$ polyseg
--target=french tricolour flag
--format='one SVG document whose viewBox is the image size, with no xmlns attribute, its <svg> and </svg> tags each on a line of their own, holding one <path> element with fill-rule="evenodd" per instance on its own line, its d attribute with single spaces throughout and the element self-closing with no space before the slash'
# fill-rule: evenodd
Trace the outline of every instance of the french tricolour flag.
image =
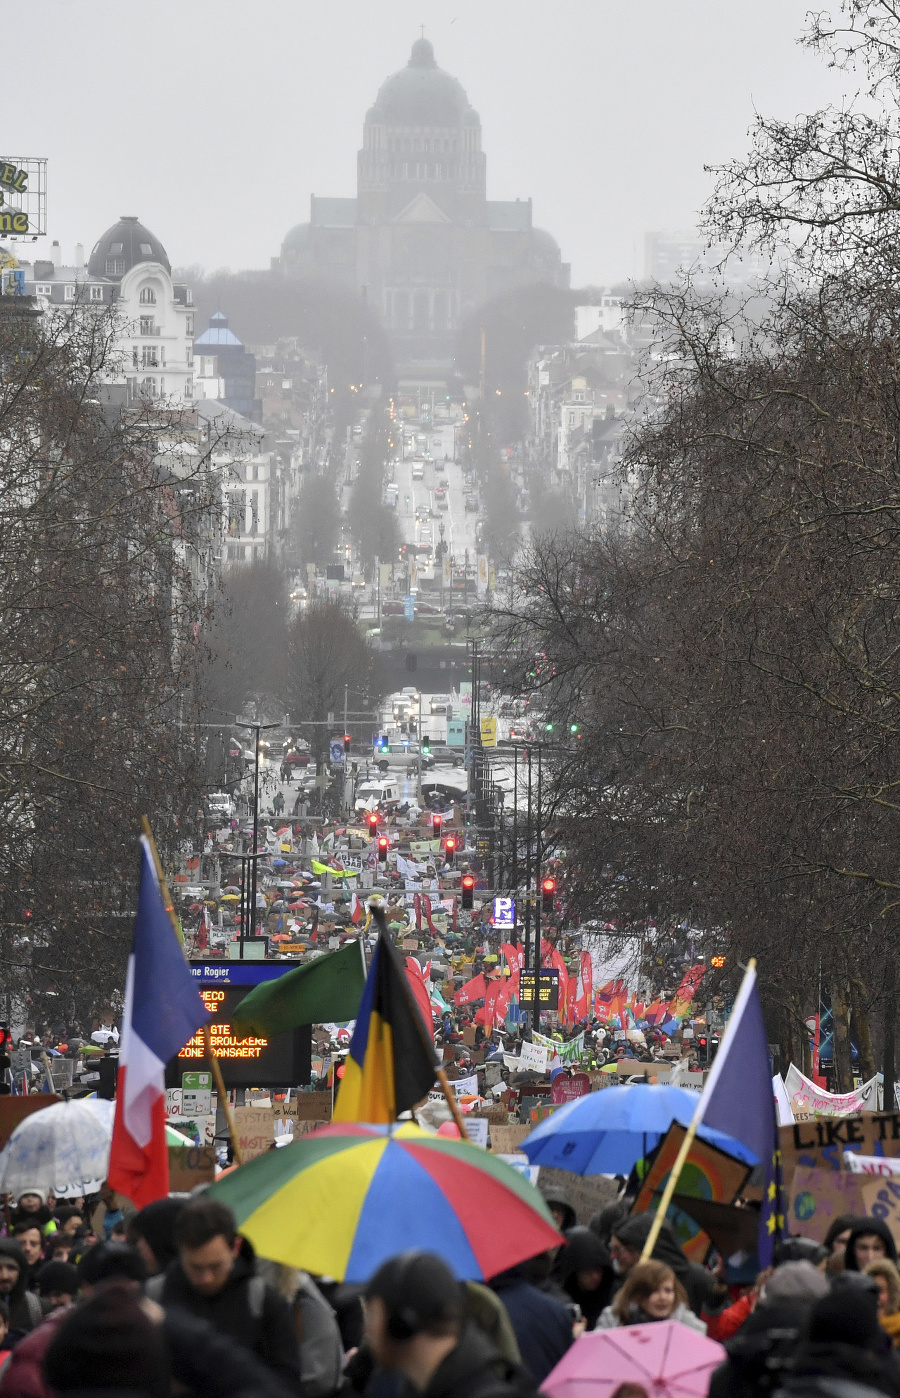
<svg viewBox="0 0 900 1398">
<path fill-rule="evenodd" d="M 142 836 L 140 886 L 132 949 L 128 964 L 117 1085 L 116 1104 L 108 1175 L 110 1185 L 140 1208 L 169 1193 L 169 1177 L 165 1127 L 165 1066 L 209 1018 L 165 909 L 148 840 Z"/>
</svg>

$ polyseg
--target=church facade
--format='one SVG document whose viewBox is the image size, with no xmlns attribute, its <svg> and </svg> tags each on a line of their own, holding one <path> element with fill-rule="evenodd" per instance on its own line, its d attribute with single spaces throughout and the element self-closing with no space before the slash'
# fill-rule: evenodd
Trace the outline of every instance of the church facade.
<svg viewBox="0 0 900 1398">
<path fill-rule="evenodd" d="M 463 323 L 494 298 L 518 287 L 540 284 L 568 287 L 569 271 L 552 236 L 533 226 L 531 200 L 490 201 L 486 192 L 486 158 L 482 148 L 480 119 L 457 80 L 437 66 L 431 43 L 422 37 L 414 43 L 408 64 L 384 83 L 366 116 L 358 159 L 356 198 L 311 197 L 310 220 L 288 232 L 275 265 L 283 277 L 330 282 L 360 294 L 388 332 L 400 376 L 435 380 L 452 372 L 458 330 Z"/>
</svg>

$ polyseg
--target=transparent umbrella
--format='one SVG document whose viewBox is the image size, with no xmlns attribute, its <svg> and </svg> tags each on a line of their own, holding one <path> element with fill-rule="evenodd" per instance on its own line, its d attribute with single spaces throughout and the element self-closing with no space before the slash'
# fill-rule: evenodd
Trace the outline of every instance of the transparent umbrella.
<svg viewBox="0 0 900 1398">
<path fill-rule="evenodd" d="M 106 1178 L 111 1138 L 111 1121 L 107 1125 L 83 1100 L 53 1104 L 34 1113 L 19 1123 L 0 1155 L 0 1193 L 19 1194 L 30 1185 L 57 1192 L 75 1189 L 77 1193 L 89 1192 Z"/>
</svg>

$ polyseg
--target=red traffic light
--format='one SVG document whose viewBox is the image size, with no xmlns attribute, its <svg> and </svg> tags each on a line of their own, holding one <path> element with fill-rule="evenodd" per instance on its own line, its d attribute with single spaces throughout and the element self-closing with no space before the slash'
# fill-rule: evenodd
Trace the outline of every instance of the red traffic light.
<svg viewBox="0 0 900 1398">
<path fill-rule="evenodd" d="M 343 737 L 343 750 L 345 754 L 349 754 L 351 749 L 351 736 L 346 733 Z"/>
<path fill-rule="evenodd" d="M 453 854 L 457 847 L 457 842 L 455 836 L 448 836 L 445 841 L 445 850 L 447 854 Z"/>
<path fill-rule="evenodd" d="M 374 834 L 377 828 L 378 822 L 378 816 L 376 812 L 373 811 L 366 814 L 366 820 L 370 833 Z"/>
<path fill-rule="evenodd" d="M 432 823 L 434 831 L 439 835 L 442 827 L 442 813 L 435 812 L 432 816 Z"/>
<path fill-rule="evenodd" d="M 377 857 L 379 862 L 386 863 L 389 844 L 389 839 L 385 836 L 380 836 L 377 842 Z"/>
<path fill-rule="evenodd" d="M 475 885 L 475 880 L 474 876 L 470 874 L 467 874 L 462 876 L 461 883 L 462 887 L 467 890 L 473 890 Z"/>
<path fill-rule="evenodd" d="M 461 905 L 464 910 L 473 910 L 473 899 L 475 883 L 475 879 L 474 875 L 467 873 L 462 876 L 461 883 Z"/>
<path fill-rule="evenodd" d="M 556 880 L 552 877 L 547 877 L 542 880 L 542 891 L 546 894 L 552 894 L 556 888 Z"/>
</svg>

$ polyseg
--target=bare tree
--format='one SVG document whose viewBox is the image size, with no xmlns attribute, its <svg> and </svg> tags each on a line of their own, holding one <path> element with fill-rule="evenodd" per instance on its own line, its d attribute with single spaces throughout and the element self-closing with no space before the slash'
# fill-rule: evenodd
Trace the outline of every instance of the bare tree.
<svg viewBox="0 0 900 1398">
<path fill-rule="evenodd" d="M 287 663 L 283 694 L 293 725 L 297 726 L 308 740 L 319 772 L 323 769 L 330 734 L 326 726 L 327 714 L 342 715 L 346 686 L 352 695 L 376 700 L 385 692 L 378 674 L 375 654 L 366 643 L 352 614 L 339 600 L 316 600 L 312 601 L 294 619 L 288 634 Z M 359 707 L 351 699 L 350 708 Z"/>
</svg>

